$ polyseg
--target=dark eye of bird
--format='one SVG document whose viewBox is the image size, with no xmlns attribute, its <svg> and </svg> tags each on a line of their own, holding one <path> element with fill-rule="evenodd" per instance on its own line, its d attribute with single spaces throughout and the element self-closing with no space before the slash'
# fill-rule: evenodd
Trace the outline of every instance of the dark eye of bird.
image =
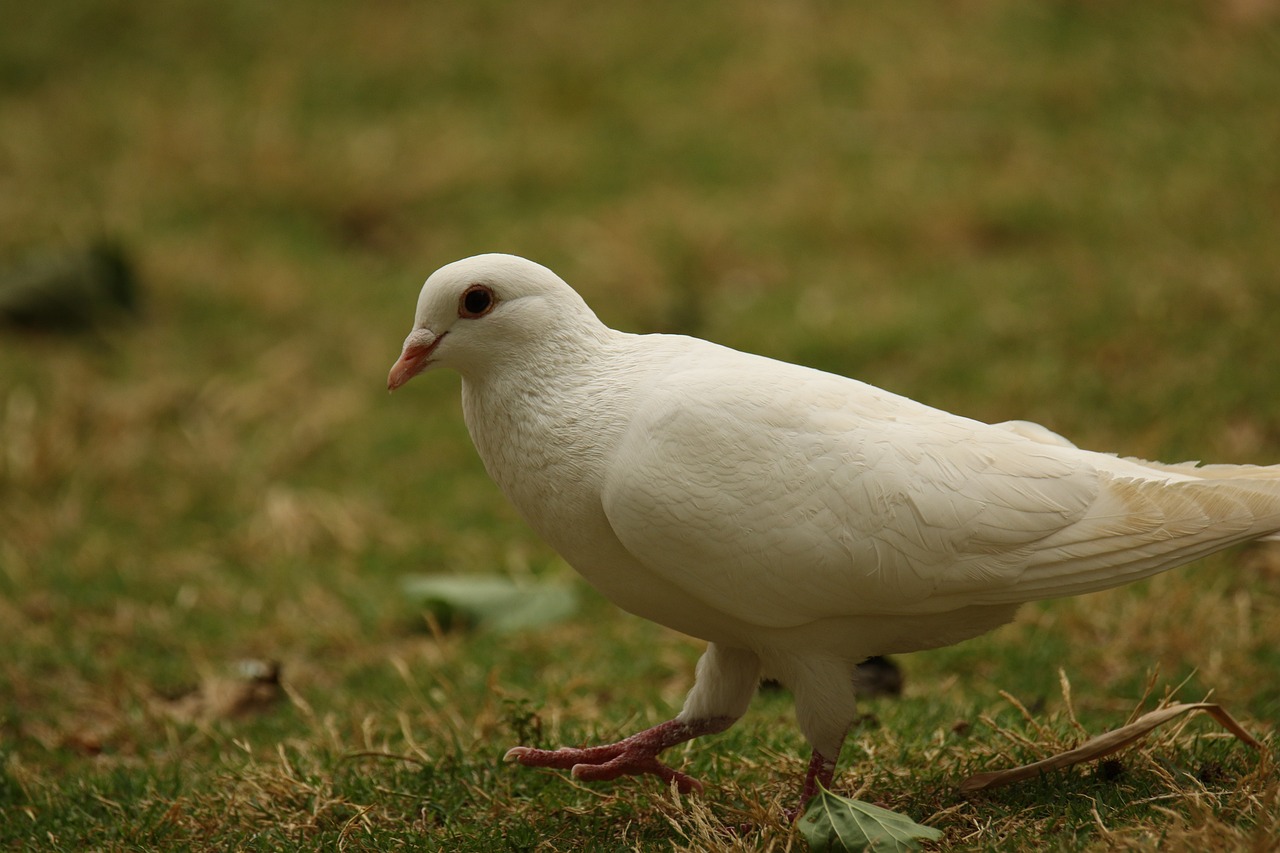
<svg viewBox="0 0 1280 853">
<path fill-rule="evenodd" d="M 473 318 L 485 315 L 494 305 L 494 295 L 488 287 L 483 285 L 474 285 L 463 294 L 461 302 L 461 314 L 465 317 Z"/>
</svg>

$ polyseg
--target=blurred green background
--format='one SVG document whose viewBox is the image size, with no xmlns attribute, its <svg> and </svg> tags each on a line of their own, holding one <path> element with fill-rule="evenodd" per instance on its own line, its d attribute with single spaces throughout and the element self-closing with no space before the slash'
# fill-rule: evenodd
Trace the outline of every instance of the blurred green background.
<svg viewBox="0 0 1280 853">
<path fill-rule="evenodd" d="M 525 726 L 546 723 L 548 738 L 615 734 L 671 712 L 688 685 L 697 645 L 622 615 L 591 594 L 573 622 L 510 638 L 431 633 L 399 587 L 403 575 L 441 571 L 566 579 L 571 572 L 524 528 L 485 477 L 460 421 L 456 378 L 433 374 L 388 398 L 384 376 L 409 329 L 419 283 L 439 264 L 482 251 L 517 252 L 549 265 L 579 289 L 607 323 L 631 331 L 676 331 L 846 374 L 981 420 L 1036 419 L 1085 446 L 1152 458 L 1280 462 L 1280 4 L 1271 0 L 825 3 L 313 2 L 83 2 L 11 5 L 0 28 L 0 259 L 7 269 L 109 237 L 135 262 L 142 298 L 137 316 L 108 313 L 87 333 L 0 328 L 0 840 L 73 849 L 136 845 L 348 844 L 377 849 L 453 831 L 490 789 L 489 842 L 568 850 L 583 831 L 618 845 L 683 842 L 666 820 L 637 806 L 628 823 L 568 784 L 492 766 Z M 1132 591 L 1045 607 L 990 640 L 909 660 L 909 695 L 946 697 L 900 712 L 906 741 L 998 701 L 996 687 L 1056 697 L 1058 664 L 1111 715 L 1133 706 L 1153 665 L 1271 725 L 1280 713 L 1278 571 L 1271 560 L 1230 557 Z M 741 743 L 698 748 L 726 776 L 754 760 L 753 784 L 789 791 L 799 770 L 768 765 L 801 750 L 784 702 L 769 701 Z M 280 661 L 286 697 L 262 713 L 172 712 L 245 659 Z M 371 777 L 340 757 L 363 747 L 402 752 L 414 743 L 455 763 Z M 498 808 L 512 798 L 562 798 L 588 816 L 549 826 Z M 409 788 L 409 803 L 373 789 Z"/>
</svg>

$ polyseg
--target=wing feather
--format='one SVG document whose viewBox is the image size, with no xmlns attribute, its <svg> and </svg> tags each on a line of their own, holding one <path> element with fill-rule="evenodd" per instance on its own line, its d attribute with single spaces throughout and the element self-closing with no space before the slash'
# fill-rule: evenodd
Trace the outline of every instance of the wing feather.
<svg viewBox="0 0 1280 853">
<path fill-rule="evenodd" d="M 839 615 L 933 613 L 978 604 L 1004 604 L 1090 591 L 1126 582 L 1280 527 L 1280 485 L 1257 473 L 1246 487 L 1216 469 L 1152 465 L 1077 449 L 1042 428 L 992 426 L 951 415 L 856 381 L 736 353 L 728 365 L 723 350 L 673 372 L 643 400 L 609 467 L 602 495 L 604 512 L 624 547 L 649 569 L 697 599 L 749 624 L 783 628 Z M 726 369 L 731 376 L 749 372 L 753 381 L 725 386 Z"/>
</svg>

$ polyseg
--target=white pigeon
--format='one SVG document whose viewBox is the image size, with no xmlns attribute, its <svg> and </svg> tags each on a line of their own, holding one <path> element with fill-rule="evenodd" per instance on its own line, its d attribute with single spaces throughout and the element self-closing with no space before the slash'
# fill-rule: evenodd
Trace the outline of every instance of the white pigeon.
<svg viewBox="0 0 1280 853">
<path fill-rule="evenodd" d="M 799 726 L 813 749 L 801 803 L 830 781 L 856 706 L 852 670 L 865 657 L 952 645 L 1007 623 L 1023 602 L 1087 593 L 1128 583 L 1280 529 L 1280 467 L 1165 465 L 1083 450 L 1041 426 L 1025 422 L 988 425 L 927 406 L 852 379 L 741 352 L 684 335 L 632 335 L 606 327 L 573 289 L 542 265 L 511 255 L 485 254 L 446 265 L 427 278 L 418 300 L 414 326 L 387 380 L 393 391 L 424 370 L 448 366 L 461 374 L 465 423 L 490 476 L 533 528 L 597 589 L 625 610 L 709 642 L 683 708 L 674 719 L 608 746 L 551 750 L 514 747 L 506 757 L 525 765 L 569 769 L 580 780 L 606 780 L 629 774 L 652 774 L 687 791 L 701 786 L 691 777 L 658 761 L 660 751 L 695 737 L 722 731 L 744 714 L 762 676 L 776 679 L 793 690 Z"/>
</svg>

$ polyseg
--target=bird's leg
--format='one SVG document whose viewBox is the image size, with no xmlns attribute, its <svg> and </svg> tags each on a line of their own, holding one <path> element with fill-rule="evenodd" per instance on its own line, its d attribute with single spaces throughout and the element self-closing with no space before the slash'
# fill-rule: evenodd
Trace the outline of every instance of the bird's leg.
<svg viewBox="0 0 1280 853">
<path fill-rule="evenodd" d="M 668 785 L 674 782 L 682 792 L 701 790 L 701 784 L 688 775 L 662 764 L 656 757 L 664 750 L 697 737 L 720 732 L 728 728 L 744 713 L 756 688 L 760 671 L 760 659 L 750 651 L 719 646 L 712 643 L 699 661 L 696 680 L 679 715 L 674 719 L 612 744 L 593 747 L 544 750 L 518 746 L 508 751 L 504 759 L 528 766 L 570 770 L 574 777 L 586 781 L 607 781 L 626 775 L 656 775 Z"/>
<path fill-rule="evenodd" d="M 505 760 L 517 762 L 525 766 L 570 770 L 575 778 L 585 781 L 609 781 L 625 775 L 656 775 L 668 785 L 674 781 L 681 792 L 701 790 L 703 786 L 697 780 L 658 761 L 657 755 L 666 749 L 700 736 L 720 732 L 732 725 L 736 718 L 724 716 L 686 722 L 677 718 L 645 730 L 615 743 L 593 747 L 544 750 L 518 746 L 506 752 Z"/>
<path fill-rule="evenodd" d="M 794 807 L 784 810 L 785 817 L 793 823 L 802 817 L 809 801 L 817 794 L 819 786 L 829 789 L 832 783 L 836 766 L 836 760 L 827 758 L 815 749 L 812 754 L 806 775 L 799 804 Z"/>
<path fill-rule="evenodd" d="M 856 714 L 856 694 L 847 664 L 838 660 L 807 659 L 796 661 L 788 674 L 795 694 L 797 719 L 803 732 L 814 749 L 808 766 L 798 806 L 786 813 L 794 821 L 800 817 L 812 797 L 817 794 L 820 786 L 830 789 L 843 742 Z"/>
<path fill-rule="evenodd" d="M 853 682 L 856 693 L 863 695 L 900 695 L 902 688 L 902 672 L 889 658 L 878 656 L 870 658 L 855 668 Z M 831 758 L 814 748 L 803 785 L 799 807 L 787 810 L 786 814 L 793 821 L 797 820 L 810 800 L 817 794 L 820 786 L 827 789 L 831 787 L 837 762 L 835 758 Z"/>
<path fill-rule="evenodd" d="M 832 783 L 836 766 L 836 761 L 826 757 L 814 749 L 808 768 L 802 791 L 801 800 L 802 806 L 817 794 L 819 785 L 825 788 L 830 789 Z"/>
</svg>

